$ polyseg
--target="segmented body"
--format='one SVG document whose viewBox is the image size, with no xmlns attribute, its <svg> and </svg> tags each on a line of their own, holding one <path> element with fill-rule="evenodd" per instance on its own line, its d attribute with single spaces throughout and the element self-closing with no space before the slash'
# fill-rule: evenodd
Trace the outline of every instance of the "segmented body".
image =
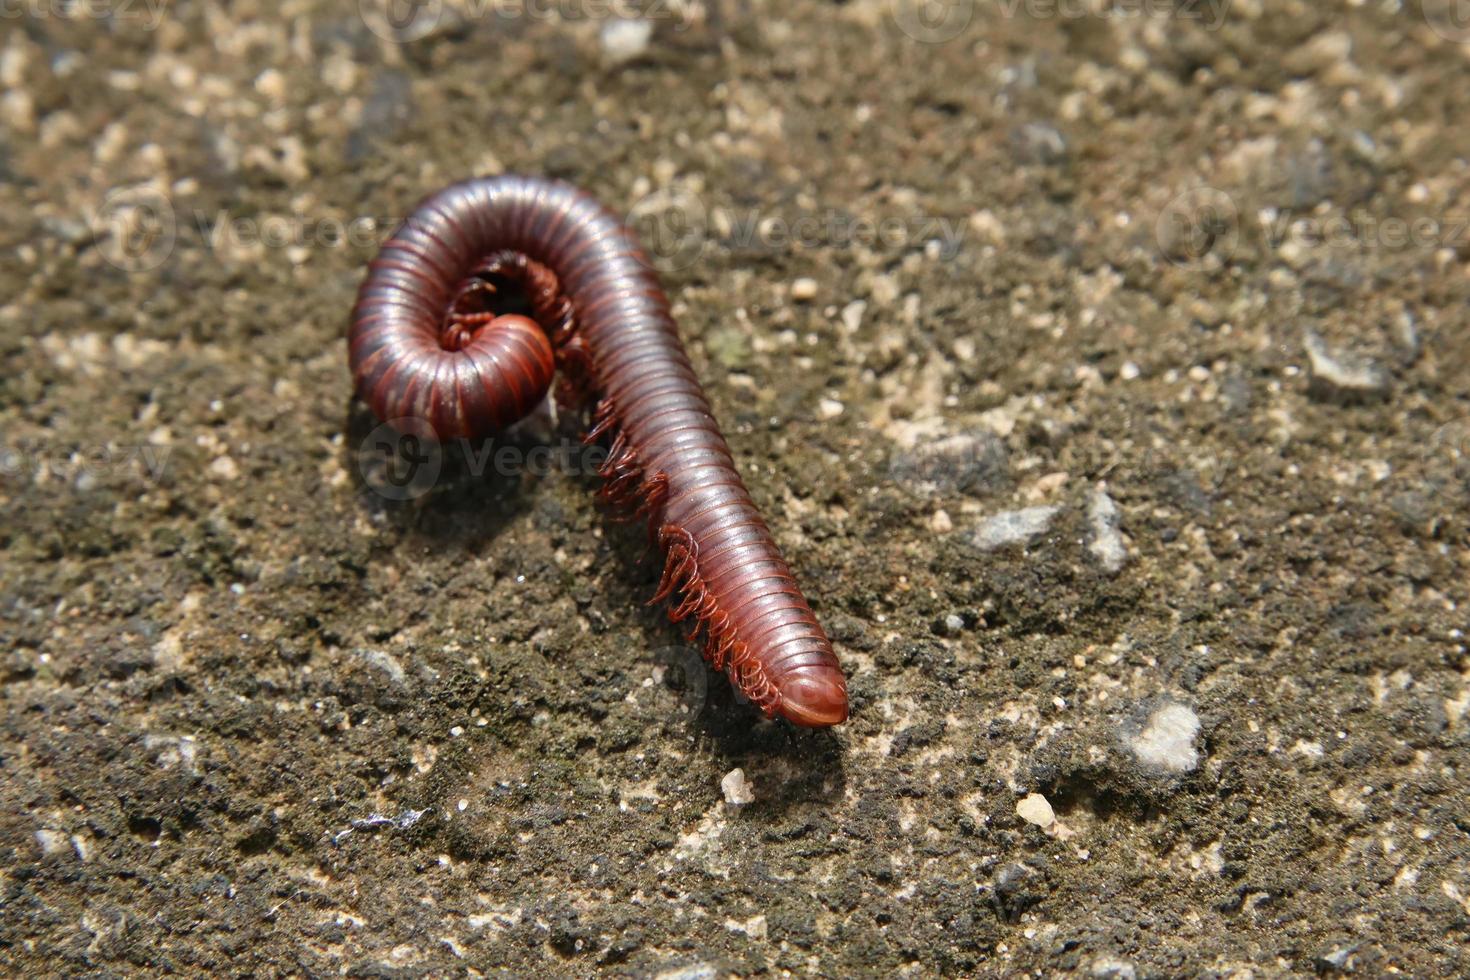
<svg viewBox="0 0 1470 980">
<path fill-rule="evenodd" d="M 743 484 L 678 335 L 668 301 L 647 257 L 624 223 L 585 193 L 559 181 L 509 176 L 465 181 L 425 199 L 372 262 L 353 311 L 349 338 L 351 366 L 358 391 L 381 420 L 426 420 L 441 439 L 485 436 L 518 420 L 538 405 L 558 372 L 562 402 L 590 406 L 593 420 L 587 438 L 611 441 L 601 496 L 645 520 L 665 562 L 655 601 L 671 600 L 670 618 L 690 623 L 689 639 L 703 635 L 705 658 L 763 711 L 812 728 L 835 724 L 847 718 L 846 684 L 833 650 Z M 496 311 L 498 288 L 515 284 L 530 302 L 531 318 Z"/>
</svg>

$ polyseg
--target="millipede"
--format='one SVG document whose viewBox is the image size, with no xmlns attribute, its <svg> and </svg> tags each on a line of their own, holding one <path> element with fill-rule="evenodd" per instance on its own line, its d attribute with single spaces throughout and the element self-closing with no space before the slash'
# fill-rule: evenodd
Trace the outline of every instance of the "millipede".
<svg viewBox="0 0 1470 980">
<path fill-rule="evenodd" d="M 438 440 L 486 438 L 530 414 L 556 383 L 556 402 L 589 421 L 584 440 L 607 445 L 599 497 L 628 518 L 644 521 L 664 566 L 652 603 L 668 601 L 670 620 L 686 623 L 689 643 L 702 638 L 703 657 L 766 715 L 815 729 L 842 723 L 849 715 L 846 681 L 832 646 L 751 499 L 680 339 L 669 303 L 647 255 L 625 223 L 585 192 L 561 181 L 509 175 L 466 180 L 424 198 L 371 261 L 351 315 L 348 356 L 357 392 L 378 418 L 401 431 L 429 429 Z M 512 295 L 521 299 L 518 312 L 506 309 Z"/>
</svg>

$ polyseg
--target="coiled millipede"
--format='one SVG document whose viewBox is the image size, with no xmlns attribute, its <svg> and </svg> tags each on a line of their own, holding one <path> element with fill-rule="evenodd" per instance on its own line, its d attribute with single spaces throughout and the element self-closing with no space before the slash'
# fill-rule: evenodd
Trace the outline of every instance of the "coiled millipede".
<svg viewBox="0 0 1470 980">
<path fill-rule="evenodd" d="M 427 423 L 439 439 L 486 437 L 526 416 L 540 403 L 559 373 L 558 400 L 592 410 L 588 441 L 609 441 L 600 496 L 646 521 L 665 563 L 654 602 L 670 599 L 670 619 L 687 622 L 690 642 L 702 634 L 705 659 L 763 712 L 809 728 L 836 725 L 848 715 L 847 685 L 834 651 L 744 486 L 678 335 L 667 298 L 645 253 L 622 221 L 584 192 L 561 182 L 514 175 L 464 181 L 433 194 L 419 205 L 372 261 L 353 310 L 349 335 L 350 363 L 357 391 L 382 421 Z M 532 316 L 495 309 L 507 286 L 521 290 Z"/>
</svg>

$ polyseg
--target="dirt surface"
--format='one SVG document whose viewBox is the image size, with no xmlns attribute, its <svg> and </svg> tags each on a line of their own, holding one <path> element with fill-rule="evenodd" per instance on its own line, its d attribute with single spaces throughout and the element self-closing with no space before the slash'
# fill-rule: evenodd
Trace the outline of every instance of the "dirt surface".
<svg viewBox="0 0 1470 980">
<path fill-rule="evenodd" d="M 19 975 L 714 976 L 1462 974 L 1470 969 L 1470 668 L 1465 637 L 1470 565 L 1469 48 L 1444 4 L 1320 3 L 960 3 L 918 11 L 907 0 L 650 6 L 651 38 L 592 3 L 426 5 L 397 36 L 347 3 L 142 4 L 16 5 L 0 21 L 0 667 L 0 972 Z M 852 720 L 823 734 L 766 722 L 700 669 L 647 597 L 656 577 L 637 540 L 599 513 L 581 456 L 538 466 L 534 445 L 571 446 L 576 420 L 534 420 L 507 440 L 509 466 L 449 452 L 432 478 L 402 489 L 371 454 L 373 421 L 352 401 L 342 332 L 373 246 L 420 196 L 460 177 L 504 170 L 566 177 L 631 215 L 657 252 L 691 352 L 750 487 L 850 671 Z M 729 804 L 721 781 L 739 767 L 755 800 Z"/>
</svg>

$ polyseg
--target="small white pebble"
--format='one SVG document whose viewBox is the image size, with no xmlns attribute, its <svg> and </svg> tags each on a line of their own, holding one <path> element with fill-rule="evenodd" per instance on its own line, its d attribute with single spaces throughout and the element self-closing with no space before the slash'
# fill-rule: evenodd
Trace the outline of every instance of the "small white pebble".
<svg viewBox="0 0 1470 980">
<path fill-rule="evenodd" d="M 36 127 L 36 115 L 34 101 L 30 94 L 22 90 L 15 90 L 6 93 L 0 100 L 0 120 L 17 133 L 24 134 L 32 133 Z"/>
<path fill-rule="evenodd" d="M 726 775 L 721 782 L 721 787 L 726 803 L 733 806 L 742 806 L 752 803 L 755 798 L 752 784 L 748 781 L 742 768 L 736 768 Z"/>
<path fill-rule="evenodd" d="M 615 18 L 608 21 L 603 27 L 600 33 L 600 40 L 604 58 L 611 64 L 621 64 L 637 58 L 645 53 L 651 39 L 654 25 L 651 21 L 628 18 Z"/>
<path fill-rule="evenodd" d="M 283 102 L 288 92 L 288 86 L 284 75 L 278 70 L 274 68 L 264 70 L 255 80 L 254 87 L 258 93 L 275 103 Z"/>
<path fill-rule="evenodd" d="M 211 462 L 208 468 L 210 475 L 226 480 L 233 480 L 239 477 L 239 467 L 230 456 L 220 456 Z"/>
<path fill-rule="evenodd" d="M 1322 759 L 1325 755 L 1325 751 L 1320 742 L 1313 741 L 1309 742 L 1304 740 L 1299 739 L 1292 747 L 1292 751 L 1309 759 L 1318 760 Z"/>
<path fill-rule="evenodd" d="M 464 729 L 459 726 L 455 726 L 450 729 L 450 735 L 453 737 L 459 737 L 464 733 Z"/>
<path fill-rule="evenodd" d="M 1368 358 L 1349 354 L 1332 348 L 1315 331 L 1307 330 L 1304 336 L 1304 345 L 1307 352 L 1313 381 L 1338 392 L 1351 393 L 1377 392 L 1384 389 L 1388 380 L 1386 372 L 1376 363 Z"/>
<path fill-rule="evenodd" d="M 819 417 L 824 420 L 829 420 L 834 419 L 843 414 L 845 410 L 845 406 L 841 401 L 825 398 L 819 402 L 818 409 Z"/>
<path fill-rule="evenodd" d="M 942 534 L 950 533 L 953 529 L 953 522 L 947 511 L 941 509 L 935 512 L 931 518 L 931 528 L 935 533 Z"/>
<path fill-rule="evenodd" d="M 1119 376 L 1122 380 L 1129 381 L 1137 379 L 1140 375 L 1141 371 L 1138 365 L 1131 361 L 1129 361 L 1120 366 L 1119 372 Z"/>
<path fill-rule="evenodd" d="M 34 832 L 34 836 L 44 856 L 53 856 L 72 852 L 71 842 L 64 833 L 47 828 L 43 828 Z"/>
<path fill-rule="evenodd" d="M 1104 957 L 1094 961 L 1091 970 L 1091 976 L 1097 980 L 1136 980 L 1136 969 L 1130 962 L 1110 957 Z"/>
<path fill-rule="evenodd" d="M 1032 793 L 1025 797 L 1016 804 L 1016 813 L 1024 820 L 1043 829 L 1051 827 L 1056 821 L 1054 809 L 1044 795 Z"/>
<path fill-rule="evenodd" d="M 803 302 L 812 300 L 817 296 L 818 285 L 815 279 L 808 277 L 804 277 L 794 280 L 791 285 L 790 294 L 792 299 Z"/>
<path fill-rule="evenodd" d="M 1127 549 L 1119 527 L 1121 516 L 1118 508 L 1110 496 L 1099 486 L 1091 492 L 1088 499 L 1087 516 L 1091 532 L 1088 548 L 1107 573 L 1115 573 L 1123 567 L 1128 557 Z"/>
<path fill-rule="evenodd" d="M 1027 541 L 1045 532 L 1051 521 L 1060 510 L 1058 506 L 1041 506 L 1000 513 L 988 518 L 979 525 L 970 538 L 977 548 L 987 551 Z"/>
<path fill-rule="evenodd" d="M 1169 702 L 1156 709 L 1150 716 L 1145 728 L 1128 742 L 1129 748 L 1141 763 L 1171 772 L 1180 773 L 1192 770 L 1197 766 L 1199 757 L 1192 743 L 1201 728 L 1198 716 L 1189 708 L 1181 704 Z"/>
</svg>

